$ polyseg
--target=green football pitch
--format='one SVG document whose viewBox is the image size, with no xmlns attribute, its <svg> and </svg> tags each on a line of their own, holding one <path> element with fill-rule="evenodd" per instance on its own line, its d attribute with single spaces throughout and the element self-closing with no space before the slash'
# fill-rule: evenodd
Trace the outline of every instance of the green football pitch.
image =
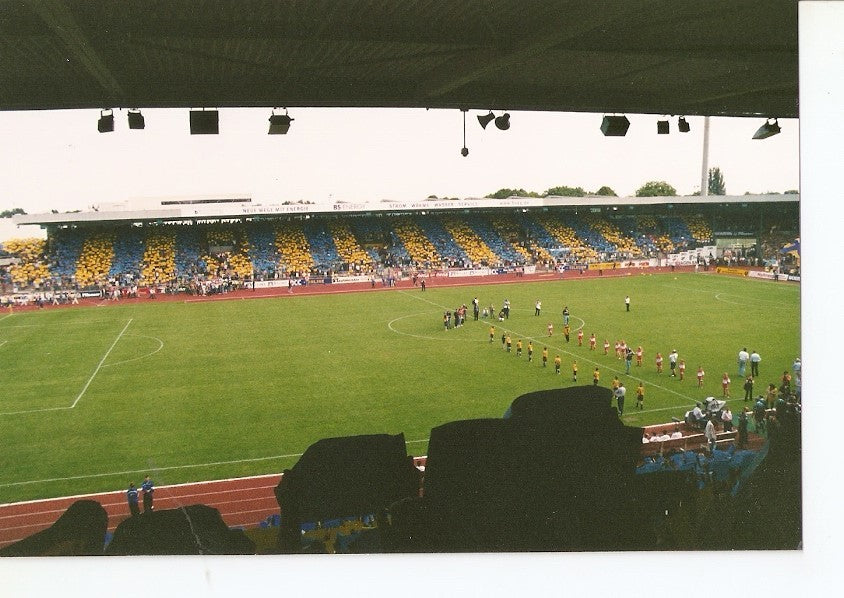
<svg viewBox="0 0 844 598">
<path fill-rule="evenodd" d="M 640 426 L 681 417 L 698 399 L 721 395 L 720 377 L 726 371 L 732 378 L 733 411 L 741 408 L 743 393 L 736 369 L 736 354 L 743 346 L 763 356 L 756 391 L 779 379 L 800 351 L 800 288 L 795 285 L 691 273 L 450 287 L 415 289 L 226 301 L 137 303 L 0 314 L 0 503 L 118 489 L 150 472 L 158 485 L 275 472 L 291 466 L 308 446 L 321 438 L 372 433 L 404 433 L 410 454 L 425 454 L 431 428 L 452 420 L 501 416 L 515 397 L 531 391 L 572 385 L 571 362 L 578 360 L 580 384 L 590 384 L 594 367 L 600 367 L 602 387 L 618 375 L 628 388 L 624 423 Z M 443 330 L 442 312 L 470 302 L 476 295 L 483 306 L 512 302 L 510 319 L 496 324 L 496 341 L 489 343 L 489 321 L 468 321 L 461 329 Z M 644 347 L 644 364 L 625 375 L 623 362 L 602 352 L 603 339 Z M 666 356 L 674 348 L 687 363 L 686 381 L 655 373 L 654 354 Z M 534 341 L 534 362 L 514 354 L 517 339 Z M 569 306 L 572 329 L 571 343 L 564 342 L 561 311 Z M 635 411 L 635 387 L 642 380 L 646 389 L 645 411 Z M 505 329 L 513 335 L 513 353 L 504 352 L 499 337 Z M 704 387 L 698 389 L 694 374 L 699 364 L 706 372 Z M 539 356 L 544 346 L 550 351 L 549 367 L 543 368 Z M 554 375 L 553 358 L 562 357 L 562 375 Z M 595 332 L 599 350 L 589 351 L 587 339 Z M 577 346 L 576 330 L 584 327 L 584 346 Z M 535 300 L 542 300 L 542 316 L 534 316 Z M 547 337 L 547 323 L 554 322 L 554 337 Z M 631 311 L 625 311 L 624 295 L 631 296 Z"/>
</svg>

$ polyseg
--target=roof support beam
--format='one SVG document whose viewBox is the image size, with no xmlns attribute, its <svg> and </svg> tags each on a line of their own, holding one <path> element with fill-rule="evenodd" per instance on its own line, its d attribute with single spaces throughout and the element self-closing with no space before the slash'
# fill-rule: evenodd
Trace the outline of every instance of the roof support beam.
<svg viewBox="0 0 844 598">
<path fill-rule="evenodd" d="M 63 43 L 76 60 L 100 85 L 106 93 L 109 100 L 108 104 L 113 104 L 125 96 L 123 89 L 96 52 L 85 34 L 74 19 L 66 3 L 62 0 L 41 0 L 31 4 L 33 9 Z"/>
<path fill-rule="evenodd" d="M 640 2 L 632 0 L 628 2 L 605 1 L 600 2 L 586 3 L 572 3 L 568 5 L 568 12 L 557 11 L 544 31 L 538 31 L 519 45 L 508 48 L 506 52 L 501 52 L 492 39 L 489 47 L 470 50 L 454 59 L 464 63 L 461 75 L 453 76 L 456 69 L 452 63 L 440 73 L 436 73 L 424 83 L 428 97 L 434 98 L 448 94 L 504 68 L 516 66 L 568 40 L 577 38 L 593 30 L 598 30 L 606 23 L 614 21 L 628 14 L 635 14 L 640 11 Z M 572 27 L 573 23 L 581 27 Z"/>
</svg>

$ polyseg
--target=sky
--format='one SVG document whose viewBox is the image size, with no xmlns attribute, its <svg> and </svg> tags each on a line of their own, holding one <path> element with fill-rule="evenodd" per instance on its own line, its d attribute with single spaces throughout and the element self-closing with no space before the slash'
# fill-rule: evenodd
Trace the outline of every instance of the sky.
<svg viewBox="0 0 844 598">
<path fill-rule="evenodd" d="M 563 184 L 593 192 L 607 184 L 620 196 L 632 196 L 645 181 L 665 180 L 682 195 L 697 193 L 700 189 L 704 118 L 688 116 L 691 132 L 680 134 L 672 117 L 670 135 L 656 135 L 657 115 L 627 115 L 632 123 L 626 137 L 604 137 L 599 130 L 602 114 L 531 112 L 511 112 L 511 129 L 502 132 L 492 124 L 482 130 L 476 118 L 482 111 L 470 111 L 465 122 L 469 157 L 462 157 L 462 114 L 459 110 L 290 108 L 293 122 L 288 135 L 267 135 L 269 109 L 220 109 L 220 135 L 189 135 L 188 109 L 143 109 L 147 129 L 129 131 L 125 111 L 115 110 L 115 132 L 102 134 L 97 131 L 99 110 L 0 112 L 0 138 L 14 142 L 0 144 L 0 211 L 19 207 L 31 213 L 85 209 L 94 204 L 120 202 L 133 198 L 229 194 L 245 194 L 260 204 L 307 200 L 319 203 L 335 201 L 419 200 L 434 194 L 440 197 L 480 197 L 504 187 L 540 191 Z M 711 118 L 709 166 L 721 168 L 729 195 L 799 189 L 799 122 L 795 119 L 780 119 L 781 133 L 765 140 L 750 139 L 765 118 Z"/>
</svg>

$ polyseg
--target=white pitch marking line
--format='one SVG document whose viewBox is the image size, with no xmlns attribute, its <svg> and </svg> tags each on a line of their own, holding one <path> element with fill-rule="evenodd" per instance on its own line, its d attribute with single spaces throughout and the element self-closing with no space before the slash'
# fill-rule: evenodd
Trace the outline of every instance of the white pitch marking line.
<svg viewBox="0 0 844 598">
<path fill-rule="evenodd" d="M 130 319 L 119 334 L 100 361 L 96 368 L 70 407 L 57 407 L 7 412 L 0 412 L 0 416 L 32 413 L 52 411 L 67 410 L 74 409 L 87 390 L 94 378 L 102 367 L 104 362 L 133 320 L 134 319 Z"/>
<path fill-rule="evenodd" d="M 127 323 L 116 338 L 105 354 L 102 358 L 92 374 L 79 394 L 70 407 L 70 410 L 74 408 L 85 393 L 96 375 L 102 367 L 107 358 L 133 320 L 131 317 Z"/>
<path fill-rule="evenodd" d="M 106 364 L 101 367 L 105 368 L 128 363 L 149 357 L 162 350 L 164 346 L 164 342 L 157 337 L 144 335 L 130 334 L 126 337 L 147 338 L 158 341 L 159 347 L 150 353 L 137 357 L 117 362 Z"/>
<path fill-rule="evenodd" d="M 211 462 L 206 463 L 146 468 L 113 472 L 72 476 L 41 479 L 18 482 L 0 483 L 0 488 L 33 484 L 106 477 L 139 473 L 206 467 L 253 462 L 266 461 L 287 458 L 301 457 L 303 453 L 290 454 L 225 461 Z M 428 442 L 429 438 L 417 440 L 406 441 L 406 444 Z M 197 483 L 211 483 L 242 478 L 230 478 L 226 480 L 211 480 L 204 482 L 194 482 Z M 250 476 L 254 477 L 265 477 L 263 476 Z"/>
<path fill-rule="evenodd" d="M 2 317 L 0 317 L 0 321 L 2 321 L 14 315 L 14 313 L 10 313 Z"/>
<path fill-rule="evenodd" d="M 5 340 L 2 340 L 4 341 L 0 342 L 0 347 L 2 347 L 4 345 L 9 341 Z"/>
</svg>

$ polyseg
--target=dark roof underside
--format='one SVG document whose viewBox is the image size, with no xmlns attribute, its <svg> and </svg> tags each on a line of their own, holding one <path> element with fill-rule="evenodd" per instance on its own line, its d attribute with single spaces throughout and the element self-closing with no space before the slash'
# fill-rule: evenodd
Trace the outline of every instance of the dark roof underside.
<svg viewBox="0 0 844 598">
<path fill-rule="evenodd" d="M 0 110 L 127 107 L 323 106 L 342 107 L 419 107 L 705 115 L 796 117 L 798 113 L 797 2 L 782 0 L 620 0 L 527 1 L 523 0 L 142 0 L 35 0 L 2 3 L 0 19 Z"/>
</svg>

